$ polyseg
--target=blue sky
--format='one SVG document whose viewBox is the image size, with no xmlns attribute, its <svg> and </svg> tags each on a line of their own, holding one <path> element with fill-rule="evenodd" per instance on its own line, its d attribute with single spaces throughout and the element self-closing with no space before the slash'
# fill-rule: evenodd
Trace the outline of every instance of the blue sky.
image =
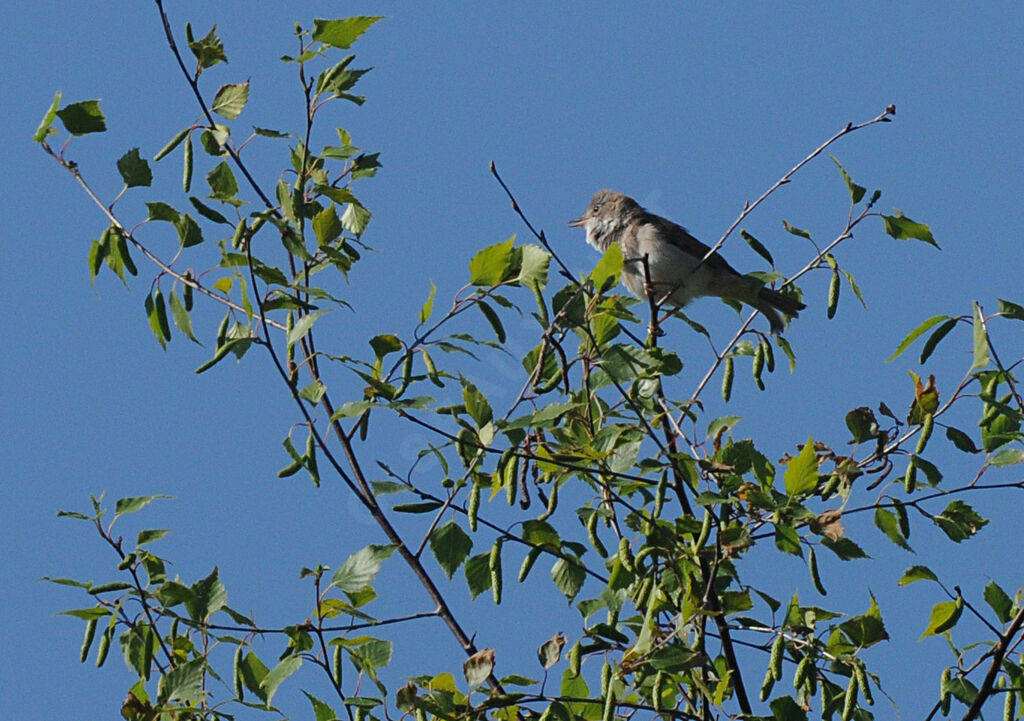
<svg viewBox="0 0 1024 721">
<path fill-rule="evenodd" d="M 476 249 L 525 232 L 487 168 L 493 159 L 530 217 L 574 270 L 586 271 L 598 260 L 579 230 L 565 227 L 599 187 L 615 187 L 713 243 L 744 206 L 834 131 L 896 105 L 895 122 L 852 134 L 831 149 L 859 184 L 883 188 L 882 211 L 895 207 L 930 226 L 943 251 L 886 237 L 879 224 L 867 223 L 838 255 L 867 296 L 866 312 L 845 288 L 836 319 L 825 320 L 826 273 L 811 276 L 803 285 L 809 307 L 787 335 L 799 355 L 796 375 L 775 372 L 764 394 L 740 382 L 727 413 L 742 407 L 746 433 L 764 438 L 777 458 L 812 433 L 845 443 L 844 413 L 855 406 L 906 403 L 915 354 L 884 364 L 901 337 L 930 315 L 967 313 L 973 298 L 994 309 L 998 297 L 1024 302 L 1021 293 L 1021 139 L 1024 135 L 1024 14 L 1017 3 L 700 4 L 518 3 L 512 8 L 480 3 L 282 3 L 178 2 L 166 3 L 178 33 L 188 19 L 200 33 L 217 22 L 230 59 L 206 80 L 210 95 L 221 82 L 252 81 L 252 99 L 239 122 L 283 129 L 297 127 L 301 108 L 292 72 L 275 58 L 294 51 L 293 22 L 355 14 L 387 14 L 356 46 L 360 64 L 376 67 L 359 85 L 369 102 L 331 115 L 366 150 L 381 151 L 382 171 L 359 191 L 375 218 L 364 240 L 376 248 L 342 291 L 357 313 L 332 320 L 339 352 L 367 353 L 364 339 L 380 332 L 409 332 L 432 280 L 440 303 L 467 281 L 467 260 Z M 127 679 L 116 658 L 102 671 L 76 663 L 81 623 L 52 615 L 85 600 L 36 580 L 44 575 L 107 579 L 112 561 L 86 527 L 55 519 L 56 508 L 86 508 L 89 494 L 176 496 L 138 521 L 175 530 L 161 548 L 184 578 L 197 578 L 219 564 L 234 606 L 278 623 L 299 622 L 309 610 L 297 569 L 318 562 L 335 564 L 364 543 L 381 541 L 336 482 L 316 491 L 306 481 L 274 477 L 285 460 L 279 444 L 295 415 L 270 366 L 256 354 L 198 377 L 191 372 L 210 352 L 177 338 L 164 353 L 153 339 L 142 311 L 146 270 L 127 292 L 107 273 L 90 286 L 85 256 L 105 223 L 71 179 L 31 143 L 31 134 L 57 88 L 67 101 L 101 98 L 110 132 L 75 140 L 69 154 L 106 199 L 121 186 L 113 162 L 131 146 L 150 157 L 197 114 L 166 47 L 151 3 L 82 2 L 60 6 L 24 3 L 8 10 L 9 39 L 2 47 L 7 216 L 2 321 L 7 345 L 0 382 L 5 421 L 1 575 L 8 613 L 0 631 L 4 670 L 0 696 L 11 717 L 83 718 L 116 713 Z M 831 563 L 825 582 L 850 611 L 864 610 L 868 588 L 880 595 L 895 643 L 908 643 L 921 668 L 889 690 L 907 717 L 917 716 L 945 658 L 941 640 L 916 642 L 924 611 L 940 598 L 925 589 L 894 591 L 895 579 L 912 563 L 939 563 L 968 591 L 994 578 L 1012 593 L 1021 583 L 1015 551 L 1018 523 L 1003 497 L 971 499 L 994 523 L 972 542 L 954 547 L 925 530 L 907 555 L 865 528 L 857 541 L 885 560 L 870 571 Z M 808 248 L 780 228 L 782 218 L 829 241 L 845 223 L 848 195 L 832 163 L 822 156 L 743 224 L 770 247 L 783 273 L 800 268 Z M 537 585 L 511 595 L 535 620 L 513 653 L 527 659 L 550 634 L 579 626 L 548 586 Z M 703 340 L 681 328 L 664 341 L 686 362 L 680 393 L 693 388 L 711 357 Z M 688 310 L 723 342 L 736 328 L 735 314 L 714 300 L 702 300 Z M 463 610 L 483 646 L 505 641 L 492 605 L 479 601 Z M 459 657 L 453 642 L 427 620 L 412 647 L 438 654 L 438 671 Z M 965 335 L 928 368 L 951 386 L 968 366 Z M 156 165 L 163 186 L 133 194 L 127 212 L 179 182 L 178 156 Z M 761 260 L 735 235 L 722 252 L 740 271 L 763 269 Z M 372 453 L 410 458 L 424 438 L 405 430 Z M 506 377 L 501 366 L 466 369 L 483 388 L 501 389 Z M 275 177 L 285 146 L 266 142 L 256 167 Z M 781 574 L 807 586 L 797 562 L 770 555 Z M 394 612 L 425 610 L 427 601 L 411 588 Z M 412 584 L 394 564 L 388 583 Z M 195 320 L 209 336 L 216 321 L 212 315 Z"/>
</svg>

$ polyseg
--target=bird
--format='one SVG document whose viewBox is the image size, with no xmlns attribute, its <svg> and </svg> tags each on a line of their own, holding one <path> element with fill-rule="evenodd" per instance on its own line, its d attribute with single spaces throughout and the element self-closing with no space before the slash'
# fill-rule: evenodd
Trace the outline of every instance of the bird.
<svg viewBox="0 0 1024 721">
<path fill-rule="evenodd" d="M 623 256 L 622 282 L 633 295 L 646 300 L 648 294 L 643 260 L 646 256 L 655 302 L 681 307 L 698 297 L 711 296 L 739 301 L 753 307 L 766 317 L 773 334 L 781 333 L 786 327 L 780 314 L 792 318 L 806 306 L 794 297 L 764 286 L 759 280 L 739 274 L 719 253 L 709 254 L 711 249 L 678 224 L 646 210 L 631 197 L 619 192 L 605 189 L 595 193 L 584 214 L 570 222 L 570 227 L 585 227 L 587 243 L 603 253 L 614 243 L 619 243 Z"/>
</svg>

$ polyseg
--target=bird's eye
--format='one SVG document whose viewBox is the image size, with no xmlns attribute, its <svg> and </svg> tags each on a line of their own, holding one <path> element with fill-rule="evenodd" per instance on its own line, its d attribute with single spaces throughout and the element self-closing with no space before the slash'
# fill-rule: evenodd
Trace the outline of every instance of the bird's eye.
<svg viewBox="0 0 1024 721">
<path fill-rule="evenodd" d="M 597 211 L 598 211 L 602 204 L 603 203 L 597 202 L 596 202 L 592 204 L 592 211 L 596 212 Z"/>
</svg>

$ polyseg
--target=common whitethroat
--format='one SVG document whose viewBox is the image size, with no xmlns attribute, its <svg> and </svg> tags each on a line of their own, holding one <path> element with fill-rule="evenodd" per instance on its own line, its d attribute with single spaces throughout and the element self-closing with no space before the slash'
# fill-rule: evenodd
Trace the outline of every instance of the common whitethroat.
<svg viewBox="0 0 1024 721">
<path fill-rule="evenodd" d="M 695 238 L 683 227 L 667 219 L 647 211 L 631 197 L 612 190 L 600 190 L 593 197 L 585 213 L 570 222 L 570 226 L 586 228 L 586 242 L 603 253 L 614 243 L 619 243 L 623 256 L 622 281 L 628 290 L 637 297 L 647 298 L 647 283 L 644 266 L 645 257 L 655 302 L 681 308 L 696 297 L 712 296 L 736 300 L 754 307 L 768 318 L 772 333 L 779 333 L 786 327 L 779 313 L 793 318 L 806 306 L 793 297 L 764 286 L 755 279 L 741 275 L 716 253 L 708 256 L 710 248 Z"/>
</svg>

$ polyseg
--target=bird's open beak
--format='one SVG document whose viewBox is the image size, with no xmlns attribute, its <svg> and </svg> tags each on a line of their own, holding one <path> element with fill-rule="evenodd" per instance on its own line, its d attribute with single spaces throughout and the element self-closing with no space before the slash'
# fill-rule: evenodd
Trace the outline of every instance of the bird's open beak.
<svg viewBox="0 0 1024 721">
<path fill-rule="evenodd" d="M 586 223 L 586 218 L 581 216 L 581 217 L 574 219 L 569 222 L 569 227 L 583 227 Z"/>
</svg>

